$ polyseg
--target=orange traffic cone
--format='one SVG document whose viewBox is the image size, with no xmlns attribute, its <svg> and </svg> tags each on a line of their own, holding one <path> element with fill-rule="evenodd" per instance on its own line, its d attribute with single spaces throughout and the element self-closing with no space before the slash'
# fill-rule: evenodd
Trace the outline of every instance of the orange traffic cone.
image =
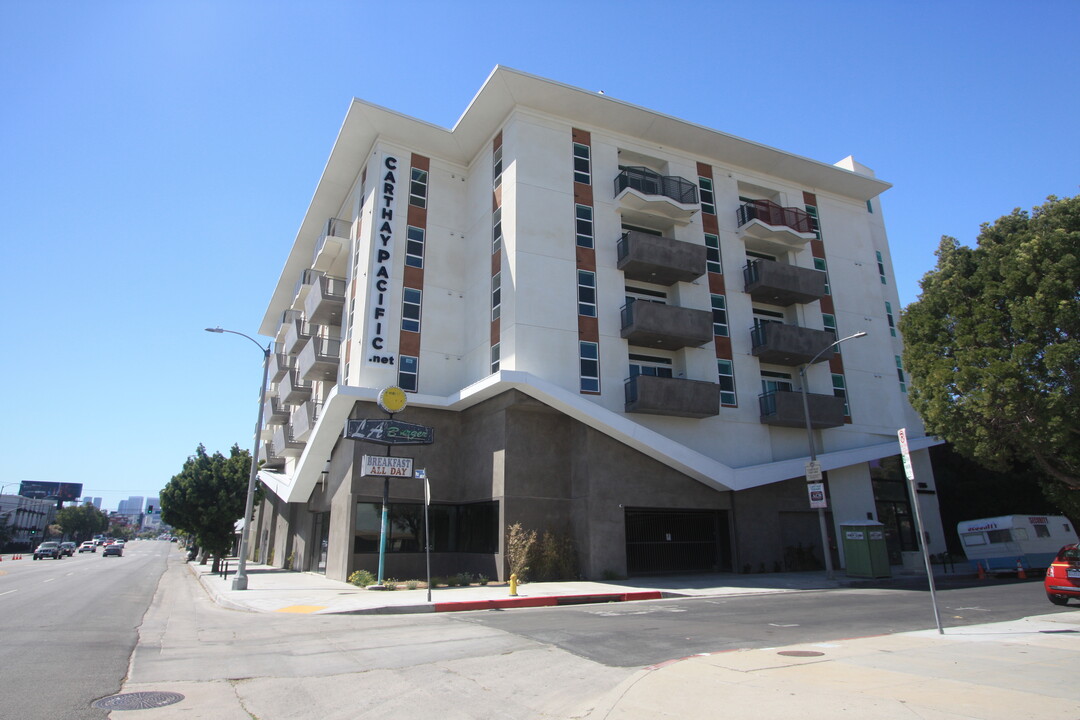
<svg viewBox="0 0 1080 720">
<path fill-rule="evenodd" d="M 981 562 L 977 564 L 977 571 L 978 579 L 982 580 L 986 579 L 986 574 L 983 567 Z"/>
<path fill-rule="evenodd" d="M 1017 575 L 1019 579 L 1027 579 L 1026 573 L 1021 561 L 1018 558 L 1017 565 Z"/>
</svg>

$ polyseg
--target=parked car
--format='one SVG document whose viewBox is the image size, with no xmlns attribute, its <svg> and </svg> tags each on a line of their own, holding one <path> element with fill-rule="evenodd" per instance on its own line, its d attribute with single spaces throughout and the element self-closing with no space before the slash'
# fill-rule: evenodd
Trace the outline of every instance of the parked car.
<svg viewBox="0 0 1080 720">
<path fill-rule="evenodd" d="M 40 544 L 33 554 L 33 560 L 49 558 L 61 559 L 64 555 L 58 542 L 48 541 Z"/>
<path fill-rule="evenodd" d="M 78 549 L 79 553 L 87 552 L 96 553 L 97 546 L 94 541 L 86 541 L 81 544 Z"/>
<path fill-rule="evenodd" d="M 1044 588 L 1050 601 L 1056 605 L 1065 605 L 1070 597 L 1080 599 L 1080 543 L 1074 543 L 1062 547 L 1048 568 L 1044 580 Z"/>
<path fill-rule="evenodd" d="M 102 553 L 103 557 L 107 557 L 111 555 L 122 556 L 124 546 L 122 542 L 115 542 L 105 546 Z"/>
<path fill-rule="evenodd" d="M 60 545 L 61 552 L 65 555 L 70 557 L 74 555 L 77 547 L 74 542 L 61 542 Z"/>
</svg>

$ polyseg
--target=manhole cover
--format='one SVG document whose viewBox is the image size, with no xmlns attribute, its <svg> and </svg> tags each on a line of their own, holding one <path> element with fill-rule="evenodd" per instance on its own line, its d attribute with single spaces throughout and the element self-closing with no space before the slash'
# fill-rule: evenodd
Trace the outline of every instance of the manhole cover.
<svg viewBox="0 0 1080 720">
<path fill-rule="evenodd" d="M 121 711 L 149 709 L 167 706 L 179 702 L 185 698 L 182 694 L 171 692 L 151 691 L 120 694 L 103 698 L 93 702 L 92 707 L 101 709 Z"/>
<path fill-rule="evenodd" d="M 823 656 L 824 652 L 803 650 L 792 650 L 788 651 L 779 651 L 777 655 L 793 657 L 812 657 Z"/>
</svg>

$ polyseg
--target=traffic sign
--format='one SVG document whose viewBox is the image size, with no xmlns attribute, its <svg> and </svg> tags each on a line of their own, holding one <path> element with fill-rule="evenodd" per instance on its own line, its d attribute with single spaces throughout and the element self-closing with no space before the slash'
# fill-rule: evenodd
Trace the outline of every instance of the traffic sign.
<svg viewBox="0 0 1080 720">
<path fill-rule="evenodd" d="M 815 460 L 805 462 L 805 477 L 808 482 L 820 482 L 823 477 L 820 462 Z"/>
<path fill-rule="evenodd" d="M 915 476 L 911 462 L 905 427 L 898 430 L 898 437 L 901 450 L 902 461 L 906 476 L 908 480 L 914 480 Z"/>
</svg>

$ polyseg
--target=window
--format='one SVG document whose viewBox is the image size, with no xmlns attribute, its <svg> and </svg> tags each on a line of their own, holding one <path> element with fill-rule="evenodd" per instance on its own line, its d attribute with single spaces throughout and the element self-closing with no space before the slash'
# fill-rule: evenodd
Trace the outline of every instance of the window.
<svg viewBox="0 0 1080 720">
<path fill-rule="evenodd" d="M 490 356 L 490 372 L 493 373 L 498 372 L 500 367 L 500 343 L 496 343 L 491 347 Z"/>
<path fill-rule="evenodd" d="M 502 146 L 500 146 L 494 150 L 493 157 L 493 186 L 498 187 L 501 182 L 501 177 L 503 170 L 503 153 Z"/>
<path fill-rule="evenodd" d="M 398 386 L 406 391 L 413 392 L 417 392 L 418 382 L 418 358 L 414 356 L 399 355 L 398 380 Z"/>
<path fill-rule="evenodd" d="M 723 273 L 720 250 L 719 239 L 716 235 L 706 233 L 704 237 L 707 251 L 707 271 L 721 274 Z"/>
<path fill-rule="evenodd" d="M 978 533 L 968 533 L 961 536 L 964 545 L 969 546 L 986 545 L 986 539 L 982 532 Z"/>
<path fill-rule="evenodd" d="M 713 184 L 711 179 L 699 176 L 699 193 L 702 211 L 711 214 L 716 214 L 714 195 L 713 188 Z"/>
<path fill-rule="evenodd" d="M 421 300 L 422 294 L 420 290 L 412 288 L 403 288 L 402 324 L 401 326 L 403 331 L 420 332 Z"/>
<path fill-rule="evenodd" d="M 426 208 L 428 176 L 428 172 L 417 168 L 411 168 L 410 196 L 409 200 L 410 204 L 422 208 Z"/>
<path fill-rule="evenodd" d="M 423 553 L 427 544 L 432 552 L 482 553 L 490 554 L 498 551 L 499 537 L 499 514 L 497 501 L 456 505 L 432 503 L 429 507 L 428 542 L 424 536 L 424 503 L 391 503 L 389 510 L 390 520 L 387 527 L 386 553 Z M 381 503 L 358 502 L 356 506 L 355 534 L 353 553 L 375 553 L 379 552 L 382 510 Z"/>
<path fill-rule="evenodd" d="M 584 316 L 593 317 L 597 317 L 596 296 L 596 286 L 595 273 L 590 271 L 578 270 L 578 314 Z"/>
<path fill-rule="evenodd" d="M 842 374 L 834 374 L 832 376 L 833 395 L 842 399 L 844 403 L 844 417 L 850 417 L 850 413 L 847 398 L 845 378 Z"/>
<path fill-rule="evenodd" d="M 725 296 L 713 294 L 711 297 L 714 336 L 728 337 L 729 333 L 728 320 Z"/>
<path fill-rule="evenodd" d="M 867 199 L 866 203 L 867 211 L 872 214 L 873 212 L 872 201 Z"/>
<path fill-rule="evenodd" d="M 821 233 L 817 207 L 813 205 L 804 205 L 805 209 L 810 217 L 812 229 L 818 240 L 822 240 L 822 235 Z"/>
<path fill-rule="evenodd" d="M 1043 525 L 1033 525 L 1034 530 L 1036 538 L 1050 537 L 1050 532 L 1047 526 Z"/>
<path fill-rule="evenodd" d="M 501 248 L 503 236 L 501 217 L 501 207 L 495 209 L 493 216 L 492 245 L 492 254 L 498 253 Z"/>
<path fill-rule="evenodd" d="M 424 254 L 425 234 L 424 229 L 411 226 L 407 226 L 407 237 L 405 265 L 423 269 Z"/>
<path fill-rule="evenodd" d="M 578 246 L 586 248 L 594 248 L 593 216 L 593 210 L 590 206 L 582 205 L 576 205 L 576 242 Z"/>
<path fill-rule="evenodd" d="M 630 353 L 629 376 L 634 378 L 640 375 L 669 378 L 673 377 L 672 360 L 671 358 Z"/>
<path fill-rule="evenodd" d="M 763 394 L 776 391 L 793 391 L 792 374 L 762 370 L 760 373 Z"/>
<path fill-rule="evenodd" d="M 831 295 L 831 292 L 826 261 L 824 258 L 820 258 L 814 257 L 814 265 L 816 269 L 825 273 L 825 295 Z"/>
<path fill-rule="evenodd" d="M 902 364 L 902 357 L 896 354 L 895 359 L 897 369 L 897 373 L 900 386 L 901 392 L 906 393 L 906 381 Z"/>
<path fill-rule="evenodd" d="M 883 284 L 887 284 L 884 265 L 882 255 L 880 251 L 876 251 L 876 255 L 877 265 L 881 283 Z"/>
<path fill-rule="evenodd" d="M 775 262 L 777 261 L 777 256 L 769 254 L 754 251 L 750 250 L 746 250 L 745 254 L 747 258 L 763 259 Z"/>
<path fill-rule="evenodd" d="M 1006 529 L 1000 530 L 988 530 L 986 534 L 990 543 L 1008 543 L 1013 541 L 1013 540 L 1010 530 Z"/>
<path fill-rule="evenodd" d="M 737 401 L 735 389 L 735 383 L 732 360 L 723 359 L 717 359 L 718 382 L 720 386 L 720 399 L 722 405 L 731 406 L 737 406 Z"/>
<path fill-rule="evenodd" d="M 574 182 L 582 183 L 587 185 L 591 183 L 591 151 L 590 146 L 578 143 L 573 143 Z"/>
<path fill-rule="evenodd" d="M 491 288 L 491 320 L 493 322 L 501 317 L 501 273 L 497 273 L 492 277 Z"/>
<path fill-rule="evenodd" d="M 627 304 L 639 300 L 661 304 L 667 304 L 667 293 L 663 291 L 628 285 L 625 288 L 625 297 Z"/>
<path fill-rule="evenodd" d="M 823 325 L 825 330 L 833 336 L 834 341 L 839 340 L 839 335 L 836 326 L 835 316 L 831 314 L 827 314 L 823 313 Z M 836 354 L 840 354 L 840 345 L 836 344 L 832 348 Z"/>
<path fill-rule="evenodd" d="M 894 318 L 892 311 L 891 304 L 887 301 L 885 302 L 886 314 L 887 320 L 891 336 L 896 337 L 896 330 Z"/>
<path fill-rule="evenodd" d="M 579 345 L 579 362 L 580 390 L 583 392 L 598 393 L 600 389 L 598 347 L 598 343 L 581 341 Z"/>
</svg>

